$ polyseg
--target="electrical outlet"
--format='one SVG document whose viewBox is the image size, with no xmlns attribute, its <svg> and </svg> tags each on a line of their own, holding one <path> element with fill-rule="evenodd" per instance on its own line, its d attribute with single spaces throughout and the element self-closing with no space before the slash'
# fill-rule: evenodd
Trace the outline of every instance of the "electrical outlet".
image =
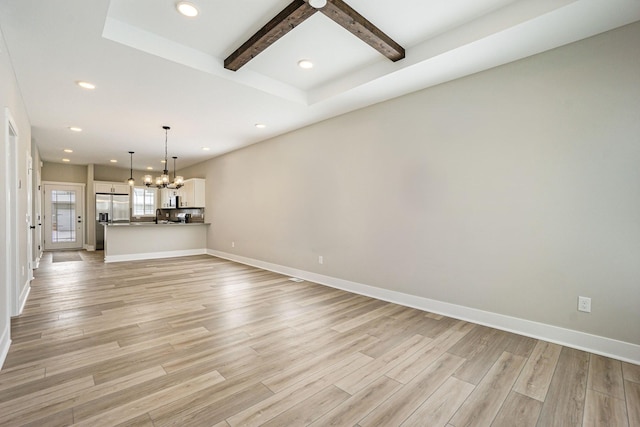
<svg viewBox="0 0 640 427">
<path fill-rule="evenodd" d="M 319 256 L 318 258 L 318 262 L 319 264 L 323 264 L 324 260 L 323 262 L 323 256 Z"/>
<path fill-rule="evenodd" d="M 590 313 L 591 311 L 591 298 L 587 297 L 579 296 L 578 299 L 578 311 Z"/>
</svg>

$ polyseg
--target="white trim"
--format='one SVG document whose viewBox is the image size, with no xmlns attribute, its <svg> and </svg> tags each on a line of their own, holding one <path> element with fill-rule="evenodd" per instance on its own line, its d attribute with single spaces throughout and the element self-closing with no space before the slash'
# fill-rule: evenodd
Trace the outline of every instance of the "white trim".
<svg viewBox="0 0 640 427">
<path fill-rule="evenodd" d="M 31 289 L 30 284 L 30 280 L 28 280 L 23 288 L 23 290 L 19 298 L 18 304 L 19 308 L 17 313 L 16 316 L 22 314 L 23 311 L 27 301 Z"/>
<path fill-rule="evenodd" d="M 87 251 L 94 251 L 96 250 L 94 245 L 84 244 L 84 249 Z"/>
<path fill-rule="evenodd" d="M 208 249 L 207 254 L 290 276 L 297 277 L 320 284 L 354 293 L 466 321 L 542 340 L 640 365 L 640 345 L 533 321 L 485 311 L 394 291 L 284 266 L 215 250 Z"/>
<path fill-rule="evenodd" d="M 0 337 L 0 371 L 4 363 L 8 354 L 11 343 L 10 334 L 10 324 L 8 324 L 6 328 L 2 331 L 2 335 Z"/>
<path fill-rule="evenodd" d="M 187 256 L 207 254 L 207 250 L 203 248 L 201 249 L 193 249 L 170 251 L 130 254 L 105 256 L 104 263 L 118 262 L 131 261 L 152 259 L 169 258 L 182 257 Z"/>
<path fill-rule="evenodd" d="M 76 185 L 81 186 L 86 189 L 87 184 L 82 182 L 72 182 L 52 181 L 42 181 L 41 184 L 42 189 L 46 183 L 46 185 Z"/>
</svg>

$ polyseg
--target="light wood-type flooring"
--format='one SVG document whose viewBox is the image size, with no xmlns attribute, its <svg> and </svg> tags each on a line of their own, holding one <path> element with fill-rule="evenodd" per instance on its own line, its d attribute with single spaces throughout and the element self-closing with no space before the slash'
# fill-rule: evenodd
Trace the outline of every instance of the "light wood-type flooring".
<svg viewBox="0 0 640 427">
<path fill-rule="evenodd" d="M 60 426 L 73 424 L 83 426 L 417 426 L 640 426 L 640 366 L 385 302 L 307 282 L 296 283 L 285 276 L 209 256 L 104 264 L 99 253 L 80 252 L 83 261 L 53 262 L 49 252 L 42 261 L 23 314 L 12 321 L 13 342 L 0 376 L 0 426 Z"/>
</svg>

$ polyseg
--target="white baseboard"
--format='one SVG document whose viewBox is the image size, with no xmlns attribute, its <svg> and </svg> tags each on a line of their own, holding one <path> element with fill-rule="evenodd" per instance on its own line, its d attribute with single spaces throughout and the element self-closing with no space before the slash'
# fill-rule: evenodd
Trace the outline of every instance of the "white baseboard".
<svg viewBox="0 0 640 427">
<path fill-rule="evenodd" d="M 542 340 L 640 365 L 640 345 L 617 340 L 551 325 L 463 306 L 398 292 L 311 272 L 306 271 L 241 256 L 220 251 L 208 249 L 207 254 L 286 275 L 301 278 L 316 283 L 389 302 L 487 326 L 498 329 Z"/>
<path fill-rule="evenodd" d="M 31 289 L 30 285 L 30 281 L 27 281 L 19 298 L 19 309 L 16 315 L 20 315 L 23 311 L 29 295 Z"/>
<path fill-rule="evenodd" d="M 131 261 L 152 259 L 169 258 L 208 254 L 207 250 L 203 248 L 201 249 L 194 249 L 171 251 L 166 251 L 147 253 L 105 256 L 104 263 Z"/>
<path fill-rule="evenodd" d="M 10 333 L 10 320 L 9 323 L 2 332 L 0 336 L 0 370 L 3 365 L 9 350 L 11 344 Z"/>
<path fill-rule="evenodd" d="M 87 251 L 94 251 L 96 250 L 94 245 L 90 245 L 87 244 L 83 245 L 83 248 Z"/>
</svg>

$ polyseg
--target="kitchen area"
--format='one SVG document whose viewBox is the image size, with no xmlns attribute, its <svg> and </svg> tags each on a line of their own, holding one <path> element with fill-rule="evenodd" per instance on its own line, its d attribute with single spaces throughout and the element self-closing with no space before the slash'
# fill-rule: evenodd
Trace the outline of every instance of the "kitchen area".
<svg viewBox="0 0 640 427">
<path fill-rule="evenodd" d="M 114 262 L 195 255 L 206 253 L 206 244 L 207 228 L 210 224 L 205 222 L 205 210 L 206 180 L 199 178 L 188 179 L 178 188 L 157 188 L 133 187 L 123 183 L 94 181 L 93 190 L 95 201 L 95 249 L 104 251 L 104 262 Z"/>
</svg>

